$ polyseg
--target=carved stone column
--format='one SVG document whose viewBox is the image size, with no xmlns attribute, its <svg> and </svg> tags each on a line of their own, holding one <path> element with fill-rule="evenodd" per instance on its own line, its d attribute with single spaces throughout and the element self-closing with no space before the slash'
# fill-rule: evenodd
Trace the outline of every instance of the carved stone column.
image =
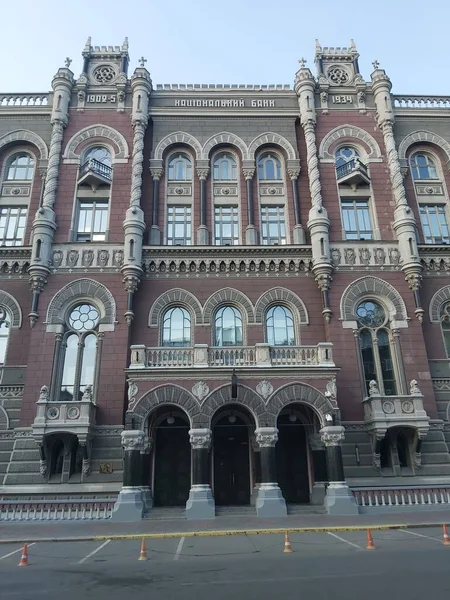
<svg viewBox="0 0 450 600">
<path fill-rule="evenodd" d="M 294 244 L 302 245 L 306 244 L 306 238 L 305 231 L 301 223 L 300 206 L 299 196 L 298 191 L 298 179 L 300 172 L 300 165 L 293 167 L 295 166 L 288 166 L 287 170 L 292 184 L 293 200 L 295 220 L 295 225 L 293 231 L 293 238 Z"/>
<path fill-rule="evenodd" d="M 133 522 L 141 520 L 144 512 L 144 504 L 142 496 L 142 465 L 141 452 L 145 446 L 146 437 L 143 431 L 139 430 L 126 430 L 122 432 L 121 438 L 124 456 L 123 486 L 114 507 L 112 521 Z"/>
<path fill-rule="evenodd" d="M 163 172 L 162 161 L 154 161 L 162 164 L 159 166 L 151 166 L 150 170 L 153 181 L 153 196 L 152 219 L 152 223 L 150 231 L 149 242 L 150 245 L 161 245 L 161 231 L 159 227 L 159 198 L 160 182 Z"/>
<path fill-rule="evenodd" d="M 328 477 L 329 477 L 329 484 L 326 491 L 325 504 L 328 514 L 341 515 L 347 515 L 358 514 L 358 507 L 354 497 L 345 480 L 342 455 L 341 445 L 344 439 L 344 427 L 340 426 L 325 426 L 320 431 L 321 439 L 326 449 Z"/>
<path fill-rule="evenodd" d="M 210 429 L 205 428 L 203 429 L 192 429 L 189 431 L 191 447 L 192 467 L 192 480 L 189 498 L 186 504 L 186 518 L 190 520 L 215 518 L 215 504 L 210 485 L 209 462 L 209 452 L 211 444 L 212 433 Z"/>
<path fill-rule="evenodd" d="M 382 131 L 386 150 L 390 177 L 395 204 L 393 227 L 396 233 L 402 262 L 402 270 L 410 288 L 413 292 L 416 306 L 415 314 L 422 324 L 424 312 L 420 296 L 420 286 L 422 269 L 417 245 L 416 232 L 416 222 L 412 211 L 408 204 L 404 185 L 401 165 L 395 143 L 394 132 L 394 123 L 395 119 L 391 93 L 391 82 L 384 70 L 378 68 L 378 63 L 374 62 L 374 71 L 371 76 L 372 80 L 372 89 L 377 110 L 377 118 L 378 124 Z"/>
<path fill-rule="evenodd" d="M 209 234 L 207 224 L 207 181 L 210 170 L 209 165 L 209 161 L 201 160 L 197 160 L 197 173 L 200 183 L 200 224 L 197 233 L 197 245 L 209 245 Z"/>
<path fill-rule="evenodd" d="M 256 441 L 260 447 L 261 461 L 261 483 L 258 490 L 258 495 L 256 501 L 256 510 L 258 517 L 278 517 L 287 515 L 286 503 L 277 482 L 276 474 L 275 451 L 275 445 L 278 440 L 278 429 L 275 427 L 264 427 L 255 429 Z"/>
<path fill-rule="evenodd" d="M 255 166 L 253 161 L 244 161 L 243 172 L 246 183 L 247 205 L 247 217 L 248 223 L 245 235 L 245 243 L 248 245 L 256 245 L 258 242 L 258 233 L 255 224 L 255 216 L 253 190 L 253 180 L 255 172 Z"/>
<path fill-rule="evenodd" d="M 322 294 L 323 312 L 324 319 L 329 322 L 331 315 L 328 294 L 329 286 L 333 269 L 330 256 L 329 234 L 330 222 L 322 201 L 320 177 L 315 130 L 316 122 L 315 95 L 315 81 L 309 69 L 302 66 L 296 74 L 295 89 L 298 97 L 300 113 L 300 121 L 304 132 L 307 151 L 307 165 L 312 206 L 309 212 L 309 219 L 307 225 L 310 233 L 313 258 L 313 266 L 312 270 Z"/>
</svg>

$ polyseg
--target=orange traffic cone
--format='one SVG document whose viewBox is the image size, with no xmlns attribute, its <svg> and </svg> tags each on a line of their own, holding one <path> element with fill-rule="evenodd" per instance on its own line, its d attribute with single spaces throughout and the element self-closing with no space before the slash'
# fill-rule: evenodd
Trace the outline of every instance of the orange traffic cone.
<svg viewBox="0 0 450 600">
<path fill-rule="evenodd" d="M 285 536 L 284 548 L 283 552 L 286 553 L 291 553 L 293 552 L 290 539 L 288 534 L 286 531 Z"/>
<path fill-rule="evenodd" d="M 375 548 L 371 531 L 370 529 L 367 529 L 367 549 L 370 550 L 375 549 Z"/>
<path fill-rule="evenodd" d="M 144 561 L 148 560 L 147 556 L 147 552 L 146 543 L 145 539 L 143 538 L 141 543 L 140 554 L 138 560 L 140 561 Z"/>
<path fill-rule="evenodd" d="M 24 544 L 20 561 L 18 565 L 19 567 L 23 567 L 28 566 L 28 548 L 27 543 L 24 543 Z"/>
<path fill-rule="evenodd" d="M 445 523 L 443 526 L 443 545 L 450 545 L 450 538 L 448 533 L 447 526 Z"/>
</svg>

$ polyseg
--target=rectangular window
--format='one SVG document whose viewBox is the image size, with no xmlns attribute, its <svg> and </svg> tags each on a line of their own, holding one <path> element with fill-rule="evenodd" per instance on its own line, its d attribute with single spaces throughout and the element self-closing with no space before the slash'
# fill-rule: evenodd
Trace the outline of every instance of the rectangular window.
<svg viewBox="0 0 450 600">
<path fill-rule="evenodd" d="M 373 234 L 371 222 L 369 204 L 368 200 L 350 200 L 346 199 L 341 202 L 342 208 L 343 227 L 345 232 L 345 238 L 348 240 L 368 240 L 373 239 Z"/>
<path fill-rule="evenodd" d="M 192 233 L 192 210 L 190 206 L 169 206 L 167 215 L 167 245 L 191 245 Z"/>
<path fill-rule="evenodd" d="M 261 206 L 261 227 L 262 245 L 282 245 L 286 244 L 286 234 L 285 211 L 284 206 Z"/>
<path fill-rule="evenodd" d="M 27 208 L 23 207 L 2 207 L 0 210 L 0 242 L 2 246 L 19 246 L 23 245 L 25 228 L 27 213 Z"/>
<path fill-rule="evenodd" d="M 99 241 L 105 241 L 108 215 L 108 201 L 81 201 L 79 205 L 78 224 L 76 236 L 76 241 L 90 241 L 94 242 Z"/>
<path fill-rule="evenodd" d="M 450 244 L 450 239 L 449 230 L 444 205 L 420 205 L 420 212 L 425 242 L 431 244 Z"/>
<path fill-rule="evenodd" d="M 238 207 L 234 206 L 215 206 L 215 245 L 237 245 L 239 242 L 238 217 Z"/>
</svg>

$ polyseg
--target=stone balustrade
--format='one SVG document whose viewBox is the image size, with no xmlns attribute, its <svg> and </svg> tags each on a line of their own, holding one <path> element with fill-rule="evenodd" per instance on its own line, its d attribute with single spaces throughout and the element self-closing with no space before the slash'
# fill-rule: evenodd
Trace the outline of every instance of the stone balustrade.
<svg viewBox="0 0 450 600">
<path fill-rule="evenodd" d="M 394 107 L 398 108 L 423 109 L 450 109 L 450 96 L 430 96 L 408 95 L 393 95 Z"/>
<path fill-rule="evenodd" d="M 49 93 L 12 93 L 10 94 L 0 94 L 0 108 L 15 107 L 32 107 L 49 106 Z"/>
</svg>

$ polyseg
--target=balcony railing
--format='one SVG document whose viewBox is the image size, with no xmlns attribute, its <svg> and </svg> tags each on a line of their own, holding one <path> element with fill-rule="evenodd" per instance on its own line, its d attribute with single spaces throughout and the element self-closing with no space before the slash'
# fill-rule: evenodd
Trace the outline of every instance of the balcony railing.
<svg viewBox="0 0 450 600">
<path fill-rule="evenodd" d="M 89 159 L 81 166 L 80 171 L 80 177 L 83 177 L 89 173 L 91 174 L 98 175 L 103 178 L 110 181 L 112 178 L 112 167 L 109 166 L 95 159 Z"/>
<path fill-rule="evenodd" d="M 36 94 L 19 93 L 15 94 L 13 93 L 11 94 L 0 94 L 0 108 L 13 107 L 30 107 L 47 106 L 49 99 L 49 93 L 34 93 Z"/>
<path fill-rule="evenodd" d="M 311 366 L 322 367 L 334 367 L 332 352 L 332 344 L 323 342 L 313 346 L 270 346 L 269 344 L 261 343 L 254 346 L 226 347 L 210 347 L 206 344 L 197 344 L 192 347 L 171 348 L 167 347 L 147 347 L 143 345 L 131 345 L 131 369 L 146 369 L 218 367 L 307 367 Z"/>
<path fill-rule="evenodd" d="M 338 180 L 343 178 L 352 173 L 356 171 L 361 173 L 368 178 L 368 173 L 367 168 L 358 158 L 354 158 L 341 165 L 336 167 L 336 175 Z"/>
<path fill-rule="evenodd" d="M 393 97 L 394 107 L 396 108 L 419 109 L 450 109 L 450 96 L 428 96 L 408 95 L 400 96 L 398 95 Z"/>
</svg>

